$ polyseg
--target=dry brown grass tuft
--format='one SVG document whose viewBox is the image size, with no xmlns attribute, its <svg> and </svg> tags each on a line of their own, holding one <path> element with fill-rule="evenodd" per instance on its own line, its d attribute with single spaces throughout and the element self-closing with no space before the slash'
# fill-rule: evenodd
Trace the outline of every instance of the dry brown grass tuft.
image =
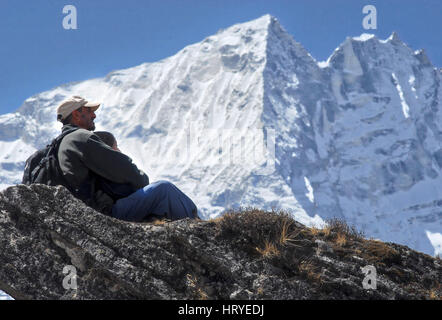
<svg viewBox="0 0 442 320">
<path fill-rule="evenodd" d="M 264 248 L 262 249 L 258 247 L 256 247 L 256 249 L 263 257 L 268 258 L 275 256 L 278 256 L 280 253 L 276 246 L 272 243 L 266 240 L 264 244 Z"/>
<path fill-rule="evenodd" d="M 330 234 L 331 230 L 330 226 L 327 226 L 322 229 L 321 230 L 321 235 L 326 236 L 324 237 L 328 237 Z"/>
<path fill-rule="evenodd" d="M 300 274 L 304 276 L 308 279 L 313 282 L 321 282 L 321 275 L 317 272 L 317 268 L 312 262 L 308 260 L 303 260 L 305 261 L 301 261 L 298 267 Z"/>
<path fill-rule="evenodd" d="M 163 225 L 167 223 L 167 222 L 171 222 L 172 220 L 164 218 L 165 217 L 160 217 L 156 215 L 150 215 L 145 218 L 144 218 L 142 222 L 146 224 L 157 225 Z"/>
<path fill-rule="evenodd" d="M 313 237 L 326 237 L 326 238 L 330 236 L 331 229 L 330 226 L 326 226 L 323 228 L 315 228 L 317 227 L 306 228 L 306 230 L 304 232 L 310 233 Z"/>
<path fill-rule="evenodd" d="M 228 212 L 215 218 L 212 218 L 207 221 L 212 222 L 217 224 L 220 223 L 224 220 L 232 219 L 233 215 L 232 212 Z"/>
<path fill-rule="evenodd" d="M 195 299 L 202 300 L 207 300 L 208 298 L 208 296 L 206 292 L 200 287 L 199 288 L 198 282 L 196 276 L 195 276 L 188 273 L 186 275 L 186 281 L 187 285 L 191 290 L 193 293 L 195 297 Z"/>
<path fill-rule="evenodd" d="M 238 247 L 249 252 L 257 252 L 266 257 L 279 255 L 279 250 L 286 246 L 296 246 L 296 239 L 301 229 L 290 215 L 283 211 L 264 211 L 252 208 L 239 211 L 231 211 L 225 214 L 220 218 L 210 220 L 216 223 L 217 236 L 233 241 Z"/>
<path fill-rule="evenodd" d="M 366 259 L 375 262 L 381 261 L 391 263 L 391 262 L 400 263 L 401 257 L 399 252 L 386 243 L 378 240 L 368 240 L 363 244 L 364 248 L 363 253 Z"/>
<path fill-rule="evenodd" d="M 437 293 L 435 289 L 431 289 L 429 294 L 429 298 L 432 300 L 437 300 L 438 298 L 438 297 Z"/>
<path fill-rule="evenodd" d="M 442 297 L 440 293 L 441 291 L 441 285 L 438 283 L 436 283 L 436 284 L 433 288 L 429 290 L 428 295 L 429 299 L 434 300 L 442 300 Z"/>
<path fill-rule="evenodd" d="M 313 236 L 319 236 L 321 234 L 322 230 L 318 228 L 314 227 L 312 227 L 308 229 Z"/>
<path fill-rule="evenodd" d="M 165 219 L 156 219 L 152 221 L 152 224 L 155 225 L 162 225 L 166 224 L 167 220 Z"/>
<path fill-rule="evenodd" d="M 329 229 L 329 233 L 341 234 L 345 235 L 348 239 L 351 239 L 356 240 L 356 239 L 360 240 L 364 238 L 364 236 L 363 232 L 359 231 L 353 226 L 349 226 L 344 220 L 336 218 L 333 218 L 326 221 L 327 223 L 327 228 Z"/>
<path fill-rule="evenodd" d="M 281 230 L 281 234 L 279 239 L 279 243 L 284 246 L 287 245 L 293 245 L 294 242 L 296 242 L 295 238 L 299 235 L 300 231 L 296 231 L 293 227 L 293 221 L 287 219 L 282 222 Z"/>
<path fill-rule="evenodd" d="M 197 290 L 197 299 L 202 300 L 206 300 L 208 299 L 208 295 L 207 294 L 203 289 L 199 288 Z"/>
<path fill-rule="evenodd" d="M 343 245 L 344 247 L 347 242 L 347 240 L 346 235 L 340 232 L 339 232 L 336 237 L 335 241 L 336 245 L 340 246 L 342 247 Z"/>
<path fill-rule="evenodd" d="M 186 275 L 186 280 L 187 286 L 192 287 L 190 288 L 195 288 L 196 286 L 196 281 L 197 283 L 196 277 L 188 273 Z"/>
</svg>

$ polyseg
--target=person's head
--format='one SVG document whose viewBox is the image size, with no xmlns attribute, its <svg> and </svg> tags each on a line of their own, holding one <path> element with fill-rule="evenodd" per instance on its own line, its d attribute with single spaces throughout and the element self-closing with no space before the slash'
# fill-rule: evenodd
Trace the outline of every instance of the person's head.
<svg viewBox="0 0 442 320">
<path fill-rule="evenodd" d="M 120 151 L 118 147 L 118 145 L 116 139 L 112 133 L 105 131 L 97 131 L 93 133 L 95 134 L 106 144 L 116 151 Z"/>
<path fill-rule="evenodd" d="M 95 111 L 100 107 L 100 103 L 93 102 L 89 102 L 83 98 L 79 96 L 74 96 L 60 103 L 57 109 L 57 120 L 63 123 L 63 125 L 72 124 L 84 129 L 92 131 L 95 129 L 94 119 L 96 118 Z"/>
</svg>

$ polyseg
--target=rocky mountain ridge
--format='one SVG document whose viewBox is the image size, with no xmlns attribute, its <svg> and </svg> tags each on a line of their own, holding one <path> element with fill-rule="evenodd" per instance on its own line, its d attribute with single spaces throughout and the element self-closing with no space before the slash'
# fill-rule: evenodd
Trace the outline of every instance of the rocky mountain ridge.
<svg viewBox="0 0 442 320">
<path fill-rule="evenodd" d="M 0 288 L 16 299 L 438 299 L 442 297 L 442 264 L 440 260 L 399 245 L 364 239 L 359 233 L 338 221 L 323 229 L 307 228 L 283 212 L 265 212 L 253 209 L 229 213 L 220 218 L 207 221 L 200 220 L 160 221 L 145 223 L 124 222 L 98 213 L 73 197 L 64 187 L 51 187 L 36 184 L 31 186 L 17 185 L 0 193 Z M 364 271 L 367 267 L 372 268 L 371 274 Z"/>
</svg>

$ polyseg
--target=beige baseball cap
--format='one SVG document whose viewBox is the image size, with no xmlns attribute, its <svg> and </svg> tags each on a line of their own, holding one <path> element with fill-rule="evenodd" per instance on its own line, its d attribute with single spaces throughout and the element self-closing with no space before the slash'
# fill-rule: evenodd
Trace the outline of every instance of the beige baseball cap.
<svg viewBox="0 0 442 320">
<path fill-rule="evenodd" d="M 101 103 L 97 102 L 90 102 L 83 98 L 79 96 L 72 96 L 72 97 L 64 101 L 58 106 L 57 111 L 57 121 L 61 121 L 68 117 L 73 111 L 81 107 L 87 107 L 91 108 L 95 112 L 99 107 Z"/>
</svg>

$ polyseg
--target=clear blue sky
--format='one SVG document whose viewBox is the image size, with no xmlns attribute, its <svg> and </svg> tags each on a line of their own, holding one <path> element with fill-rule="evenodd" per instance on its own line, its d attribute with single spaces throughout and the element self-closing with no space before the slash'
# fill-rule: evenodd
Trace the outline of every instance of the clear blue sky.
<svg viewBox="0 0 442 320">
<path fill-rule="evenodd" d="M 27 97 L 65 83 L 103 76 L 111 71 L 134 66 L 146 62 L 154 62 L 172 55 L 187 45 L 198 42 L 224 28 L 236 23 L 249 21 L 268 13 L 278 18 L 284 28 L 318 60 L 325 60 L 347 36 L 356 36 L 362 33 L 373 33 L 384 40 L 394 31 L 398 32 L 400 38 L 414 49 L 424 48 L 435 66 L 442 67 L 442 0 L 290 0 L 174 0 L 118 0 L 0 0 L 0 114 L 15 111 Z M 377 30 L 364 30 L 362 26 L 362 8 L 369 3 L 377 8 Z M 65 30 L 62 26 L 64 5 L 73 5 L 77 8 L 78 30 Z"/>
</svg>

